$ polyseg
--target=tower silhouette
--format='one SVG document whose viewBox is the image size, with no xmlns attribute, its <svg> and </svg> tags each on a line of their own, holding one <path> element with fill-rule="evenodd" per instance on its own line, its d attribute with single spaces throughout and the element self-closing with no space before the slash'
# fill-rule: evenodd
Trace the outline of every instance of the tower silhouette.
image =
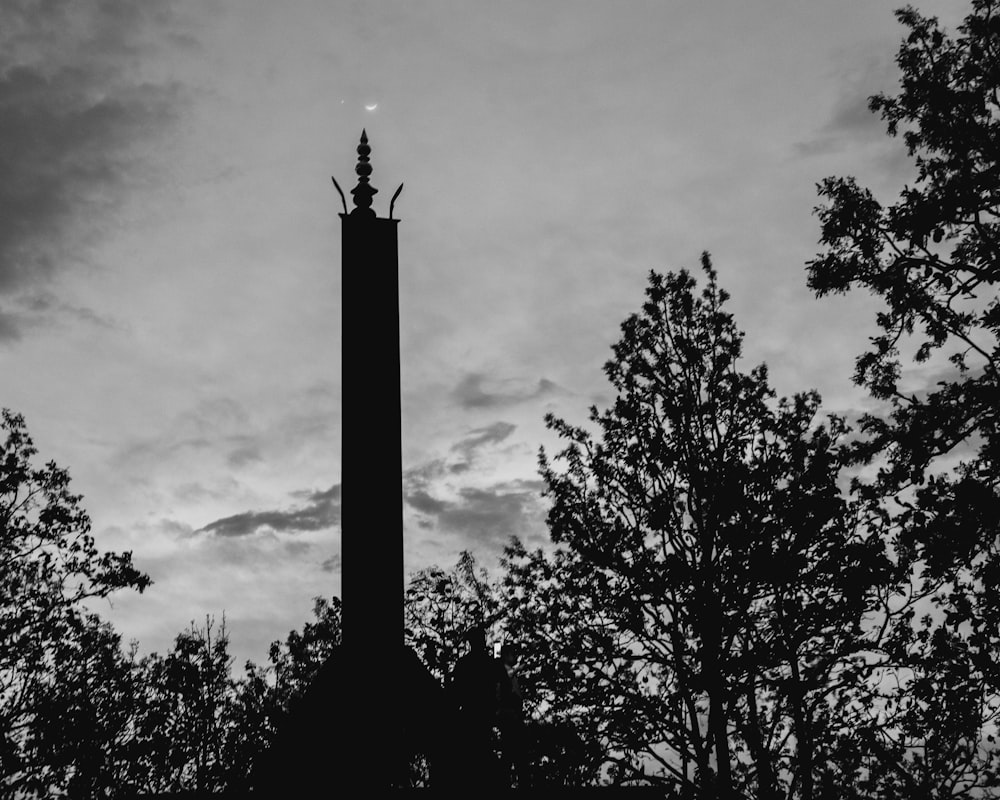
<svg viewBox="0 0 1000 800">
<path fill-rule="evenodd" d="M 357 149 L 357 186 L 351 191 L 354 207 L 349 211 L 342 188 L 333 180 L 342 200 L 342 517 L 341 554 L 342 642 L 277 727 L 274 743 L 255 771 L 254 787 L 270 796 L 293 796 L 294 792 L 326 797 L 349 785 L 363 786 L 365 792 L 406 786 L 409 767 L 415 751 L 441 764 L 442 740 L 449 726 L 442 688 L 404 642 L 403 609 L 403 541 L 397 220 L 390 218 L 399 189 L 391 200 L 389 218 L 378 217 L 372 207 L 370 148 L 365 130 Z"/>
<path fill-rule="evenodd" d="M 371 168 L 367 135 L 363 130 L 358 148 L 357 185 L 351 192 L 355 208 L 340 215 L 342 222 L 342 545 L 343 646 L 380 659 L 389 655 L 386 648 L 398 648 L 403 642 L 403 550 L 398 257 L 397 220 L 378 217 L 371 206 L 377 190 L 370 183 Z"/>
<path fill-rule="evenodd" d="M 388 219 L 377 216 L 371 205 L 377 190 L 371 184 L 370 148 L 365 130 L 358 145 L 357 186 L 351 190 L 354 206 L 349 211 L 344 193 L 333 180 L 343 202 L 342 225 L 342 641 L 277 728 L 274 744 L 255 768 L 252 784 L 258 797 L 380 796 L 381 790 L 406 787 L 412 756 L 422 753 L 430 766 L 430 791 L 418 790 L 424 799 L 466 797 L 481 786 L 495 796 L 562 798 L 596 797 L 608 800 L 623 793 L 599 787 L 503 790 L 485 774 L 474 774 L 460 761 L 466 753 L 455 707 L 412 649 L 404 645 L 403 604 L 403 547 L 398 256 L 398 220 L 391 218 L 398 189 L 391 200 Z M 622 791 L 629 797 L 662 797 L 656 787 L 630 787 Z"/>
</svg>

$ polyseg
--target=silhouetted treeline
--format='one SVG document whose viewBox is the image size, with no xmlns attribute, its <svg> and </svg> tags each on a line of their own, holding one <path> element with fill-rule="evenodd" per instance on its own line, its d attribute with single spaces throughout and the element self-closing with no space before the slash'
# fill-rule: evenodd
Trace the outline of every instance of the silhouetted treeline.
<svg viewBox="0 0 1000 800">
<path fill-rule="evenodd" d="M 547 418 L 564 446 L 539 457 L 550 509 L 551 546 L 533 551 L 511 539 L 498 572 L 489 576 L 465 553 L 453 569 L 430 568 L 412 576 L 406 596 L 407 641 L 440 682 L 452 673 L 468 629 L 483 625 L 491 644 L 517 643 L 518 709 L 524 704 L 526 757 L 534 784 L 652 783 L 682 798 L 870 798 L 1000 796 L 997 719 L 1000 708 L 1000 496 L 1000 3 L 973 0 L 971 14 L 953 36 L 909 7 L 897 13 L 907 32 L 897 57 L 903 80 L 898 96 L 875 96 L 869 103 L 913 156 L 918 177 L 887 205 L 851 179 L 830 178 L 820 183 L 821 252 L 807 266 L 808 283 L 818 296 L 864 288 L 882 303 L 870 349 L 858 357 L 854 381 L 869 392 L 872 410 L 853 423 L 825 413 L 815 391 L 776 398 L 765 366 L 744 366 L 740 333 L 707 254 L 700 274 L 651 272 L 642 308 L 626 320 L 606 371 L 615 399 L 582 424 Z M 250 665 L 234 678 L 225 625 L 191 626 L 167 654 L 140 658 L 107 624 L 83 610 L 82 600 L 149 584 L 126 554 L 98 554 L 64 469 L 36 466 L 23 418 L 4 412 L 0 476 L 0 779 L 7 794 L 46 796 L 55 788 L 77 796 L 243 787 L 278 725 L 340 639 L 340 602 L 317 600 L 312 621 L 272 646 L 266 666 Z M 427 777 L 419 761 L 410 768 L 415 784 Z"/>
</svg>

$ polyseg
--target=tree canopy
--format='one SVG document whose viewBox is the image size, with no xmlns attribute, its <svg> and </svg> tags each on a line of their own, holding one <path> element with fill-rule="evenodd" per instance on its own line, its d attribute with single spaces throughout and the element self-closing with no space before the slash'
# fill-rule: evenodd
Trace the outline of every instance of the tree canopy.
<svg viewBox="0 0 1000 800">
<path fill-rule="evenodd" d="M 1000 570 L 997 521 L 1000 517 L 1000 436 L 998 432 L 1000 335 L 1000 143 L 1000 7 L 992 0 L 973 0 L 970 13 L 953 36 L 909 6 L 896 14 L 908 31 L 896 57 L 902 75 L 899 94 L 872 96 L 869 107 L 884 118 L 889 135 L 901 136 L 917 172 L 914 182 L 902 187 L 897 201 L 885 204 L 851 178 L 828 178 L 819 185 L 823 251 L 808 266 L 809 285 L 820 295 L 863 288 L 882 301 L 870 349 L 858 357 L 854 380 L 883 404 L 862 418 L 854 459 L 877 467 L 874 480 L 856 480 L 854 490 L 907 574 L 907 595 L 919 601 L 893 620 L 886 660 L 902 683 L 865 728 L 872 751 L 882 756 L 884 793 L 920 790 L 926 797 L 976 791 L 992 797 L 1000 793 L 1000 763 L 994 747 L 1000 698 L 995 664 L 1000 646 L 1000 615 L 994 592 Z"/>
<path fill-rule="evenodd" d="M 850 720 L 847 706 L 836 712 L 826 702 L 835 692 L 861 698 L 865 684 L 851 681 L 867 669 L 864 657 L 878 631 L 862 630 L 863 616 L 880 603 L 878 592 L 892 577 L 881 541 L 869 535 L 840 490 L 844 422 L 836 417 L 819 418 L 819 397 L 812 391 L 778 401 L 769 385 L 765 366 L 741 370 L 742 335 L 725 307 L 727 298 L 706 255 L 701 262 L 705 283 L 700 293 L 690 273 L 651 274 L 642 311 L 628 318 L 605 370 L 618 396 L 607 410 L 590 409 L 592 431 L 549 416 L 548 423 L 568 444 L 554 459 L 541 452 L 541 469 L 552 504 L 548 521 L 557 552 L 529 554 L 516 544 L 508 549 L 505 580 L 517 629 L 533 640 L 536 660 L 528 682 L 544 688 L 541 699 L 554 712 L 574 719 L 601 748 L 612 780 L 654 780 L 682 791 L 716 792 L 721 796 L 785 797 L 796 784 L 811 796 L 811 780 L 829 760 Z"/>
<path fill-rule="evenodd" d="M 0 784 L 8 792 L 44 793 L 54 784 L 73 779 L 73 773 L 93 771 L 100 748 L 98 730 L 112 737 L 120 735 L 116 691 L 118 641 L 115 635 L 88 612 L 82 603 L 128 587 L 141 592 L 151 581 L 133 566 L 130 553 L 99 552 L 90 531 L 90 518 L 81 506 L 81 496 L 71 493 L 69 473 L 51 461 L 40 466 L 35 463 L 37 453 L 22 416 L 4 408 L 0 428 L 4 438 L 0 444 Z M 106 680 L 104 695 L 94 684 Z M 87 735 L 96 742 L 87 748 Z M 46 724 L 61 730 L 46 730 Z"/>
</svg>

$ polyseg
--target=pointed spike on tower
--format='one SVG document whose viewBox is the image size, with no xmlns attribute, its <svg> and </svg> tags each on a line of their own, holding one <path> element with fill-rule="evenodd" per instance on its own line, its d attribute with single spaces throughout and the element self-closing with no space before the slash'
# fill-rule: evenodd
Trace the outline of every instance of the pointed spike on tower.
<svg viewBox="0 0 1000 800">
<path fill-rule="evenodd" d="M 355 171 L 358 176 L 358 185 L 351 191 L 355 207 L 351 212 L 351 216 L 375 216 L 375 211 L 371 208 L 373 197 L 379 190 L 371 186 L 369 177 L 373 171 L 369 157 L 371 150 L 368 141 L 366 130 L 362 130 L 360 142 L 357 148 L 358 160 Z"/>
</svg>

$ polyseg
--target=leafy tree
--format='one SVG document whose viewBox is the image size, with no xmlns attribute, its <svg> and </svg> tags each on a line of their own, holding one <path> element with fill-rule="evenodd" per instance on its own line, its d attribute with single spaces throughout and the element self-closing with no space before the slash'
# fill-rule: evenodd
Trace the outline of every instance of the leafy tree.
<svg viewBox="0 0 1000 800">
<path fill-rule="evenodd" d="M 516 543 L 507 550 L 505 589 L 514 624 L 528 644 L 530 671 L 525 681 L 546 713 L 578 723 L 587 742 L 598 742 L 612 781 L 652 781 L 706 797 L 811 797 L 852 722 L 852 707 L 866 698 L 867 652 L 880 632 L 862 624 L 893 577 L 880 541 L 869 536 L 840 489 L 842 441 L 848 430 L 840 418 L 818 419 L 820 398 L 811 392 L 776 401 L 763 365 L 746 372 L 739 370 L 742 336 L 724 306 L 727 299 L 706 254 L 701 261 L 706 283 L 700 294 L 690 273 L 651 274 L 642 313 L 629 316 L 605 370 L 618 396 L 608 410 L 591 409 L 590 421 L 600 435 L 549 416 L 546 423 L 569 444 L 552 461 L 543 449 L 539 462 L 552 504 L 548 519 L 556 553 L 528 553 Z"/>
<path fill-rule="evenodd" d="M 228 708 L 227 719 L 228 730 L 227 747 L 228 789 L 246 791 L 249 787 L 253 771 L 273 740 L 276 722 L 282 711 L 279 699 L 271 678 L 271 670 L 247 661 L 243 678 L 234 682 L 234 695 Z"/>
<path fill-rule="evenodd" d="M 851 178 L 827 178 L 818 188 L 826 203 L 818 209 L 826 250 L 808 265 L 809 283 L 819 296 L 863 287 L 883 299 L 887 307 L 876 317 L 880 333 L 872 339 L 872 348 L 858 358 L 854 380 L 891 405 L 889 418 L 868 416 L 863 427 L 871 435 L 863 453 L 884 452 L 888 459 L 885 479 L 919 483 L 932 460 L 975 436 L 981 437 L 971 473 L 997 474 L 996 398 L 1000 349 L 1000 304 L 995 287 L 1000 277 L 1000 71 L 1000 11 L 992 0 L 976 0 L 956 39 L 945 35 L 934 18 L 925 18 L 909 7 L 896 13 L 910 31 L 896 58 L 902 72 L 902 90 L 898 96 L 876 95 L 868 101 L 872 111 L 881 113 L 892 136 L 901 132 L 918 171 L 915 183 L 904 187 L 896 204 L 884 205 Z M 915 394 L 900 389 L 902 344 L 914 344 L 913 361 L 919 365 L 944 354 L 953 370 L 935 387 Z"/>
<path fill-rule="evenodd" d="M 203 629 L 194 625 L 177 636 L 172 650 L 162 657 L 155 653 L 142 660 L 140 679 L 143 691 L 135 721 L 133 746 L 145 768 L 140 787 L 148 792 L 201 791 L 216 791 L 227 787 L 231 775 L 228 742 L 240 720 L 232 712 L 235 694 L 225 623 L 215 632 L 213 620 L 207 619 Z"/>
<path fill-rule="evenodd" d="M 41 731 L 42 724 L 61 724 L 51 705 L 60 697 L 80 697 L 55 691 L 61 678 L 55 666 L 110 658 L 113 635 L 84 612 L 83 603 L 124 588 L 144 589 L 151 581 L 132 566 L 131 553 L 100 553 L 90 532 L 90 519 L 81 506 L 81 497 L 70 492 L 68 472 L 51 461 L 38 467 L 33 462 L 37 453 L 22 416 L 5 409 L 0 424 L 4 438 L 0 446 L 0 784 L 6 792 L 33 795 L 47 794 L 64 779 L 69 780 L 72 770 L 41 760 L 43 752 L 54 757 L 73 748 L 68 744 L 55 746 L 54 731 Z"/>
<path fill-rule="evenodd" d="M 135 748 L 134 727 L 139 700 L 144 690 L 140 680 L 134 644 L 126 651 L 121 647 L 121 638 L 110 625 L 93 614 L 81 614 L 70 617 L 72 635 L 54 643 L 51 652 L 51 674 L 38 688 L 33 717 L 25 738 L 24 751 L 27 761 L 40 766 L 34 777 L 32 789 L 44 797 L 54 787 L 60 787 L 72 797 L 107 797 L 135 785 L 137 752 Z"/>
<path fill-rule="evenodd" d="M 237 697 L 238 727 L 244 732 L 235 751 L 238 762 L 245 765 L 243 773 L 256 787 L 265 789 L 290 786 L 289 771 L 306 762 L 314 762 L 321 749 L 311 729 L 311 724 L 328 716 L 330 707 L 340 688 L 335 685 L 342 675 L 332 657 L 342 638 L 341 600 L 335 597 L 330 600 L 315 598 L 312 622 L 306 622 L 301 632 L 292 630 L 284 642 L 276 641 L 270 646 L 268 667 L 259 667 L 251 662 L 246 665 L 246 676 L 239 687 Z M 315 763 L 306 766 L 313 772 L 316 768 Z M 313 696 L 306 694 L 312 686 Z"/>
<path fill-rule="evenodd" d="M 499 606 L 494 583 L 485 570 L 478 566 L 473 555 L 468 551 L 462 551 L 455 567 L 450 572 L 435 566 L 416 572 L 408 582 L 404 605 L 406 642 L 421 658 L 432 675 L 443 685 L 461 654 L 465 633 L 477 624 L 492 629 L 494 641 L 503 635 L 497 622 Z"/>
<path fill-rule="evenodd" d="M 883 301 L 871 347 L 857 359 L 855 381 L 884 403 L 882 409 L 861 419 L 864 437 L 856 446 L 856 460 L 876 463 L 877 476 L 855 486 L 909 577 L 907 596 L 921 599 L 922 614 L 912 609 L 893 620 L 891 661 L 902 686 L 873 711 L 867 748 L 881 760 L 882 787 L 873 772 L 873 794 L 919 789 L 926 797 L 975 791 L 994 796 L 1000 793 L 1000 766 L 995 745 L 1000 684 L 995 666 L 1000 648 L 1000 612 L 994 591 L 1000 571 L 998 536 L 1000 465 L 1000 297 L 1000 45 L 1000 5 L 993 0 L 973 0 L 970 13 L 952 37 L 936 21 L 907 6 L 896 14 L 908 31 L 896 58 L 902 74 L 899 94 L 870 97 L 869 106 L 885 120 L 889 135 L 901 135 L 916 168 L 916 180 L 903 187 L 896 202 L 885 204 L 851 178 L 828 178 L 819 185 L 823 251 L 808 266 L 809 284 L 819 296 L 863 288 Z"/>
<path fill-rule="evenodd" d="M 420 655 L 425 666 L 441 685 L 445 684 L 463 650 L 465 634 L 474 626 L 483 626 L 488 632 L 487 640 L 495 644 L 522 644 L 523 633 L 519 626 L 518 598 L 505 590 L 501 582 L 477 565 L 475 558 L 469 551 L 463 551 L 454 567 L 448 571 L 436 566 L 419 571 L 412 576 L 407 586 L 405 610 L 407 644 Z M 530 666 L 526 673 L 522 665 L 518 667 L 520 687 L 525 694 L 525 728 L 522 735 L 525 757 L 533 786 L 578 786 L 595 781 L 595 755 L 580 738 L 574 721 L 549 713 L 530 677 L 533 671 Z M 419 785 L 423 775 L 417 774 L 414 784 Z"/>
<path fill-rule="evenodd" d="M 301 633 L 295 630 L 291 631 L 284 642 L 273 641 L 269 651 L 269 658 L 275 678 L 276 703 L 283 710 L 287 710 L 293 701 L 302 695 L 322 666 L 341 642 L 342 628 L 341 598 L 333 597 L 329 600 L 318 597 L 314 601 L 313 613 L 314 621 L 304 623 Z"/>
<path fill-rule="evenodd" d="M 274 642 L 270 649 L 270 664 L 262 667 L 247 661 L 244 677 L 234 678 L 225 619 L 217 629 L 211 617 L 200 627 L 194 624 L 177 636 L 173 648 L 164 656 L 155 653 L 136 661 L 133 650 L 131 678 L 134 703 L 122 706 L 129 711 L 128 734 L 114 755 L 127 760 L 128 767 L 111 787 L 124 787 L 145 793 L 247 791 L 254 770 L 274 740 L 275 733 L 290 708 L 300 699 L 340 639 L 340 601 L 316 598 L 313 621 L 305 623 L 302 632 L 292 630 L 284 642 Z"/>
</svg>

